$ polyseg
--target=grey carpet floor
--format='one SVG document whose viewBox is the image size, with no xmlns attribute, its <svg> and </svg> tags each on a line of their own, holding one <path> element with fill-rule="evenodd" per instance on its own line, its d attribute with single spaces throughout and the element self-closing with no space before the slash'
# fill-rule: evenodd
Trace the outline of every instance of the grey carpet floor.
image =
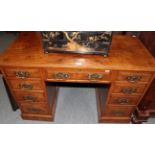
<svg viewBox="0 0 155 155">
<path fill-rule="evenodd" d="M 62 87 L 60 89 L 57 105 L 55 117 L 55 121 L 53 122 L 37 121 L 26 120 L 22 120 L 20 116 L 20 110 L 14 111 L 16 112 L 12 111 L 12 110 L 8 96 L 1 77 L 0 75 L 0 123 L 3 124 L 45 124 L 50 123 L 48 124 L 55 123 L 68 124 L 72 123 L 72 124 L 76 123 L 83 124 L 89 124 L 89 123 L 93 124 L 98 122 L 97 115 L 97 109 L 96 102 L 95 89 L 91 87 Z M 0 52 L 3 52 L 5 48 L 7 48 L 13 41 L 16 37 L 18 35 L 11 33 L 0 32 Z M 151 118 L 147 123 L 151 123 L 153 124 L 155 123 L 155 119 Z"/>
</svg>

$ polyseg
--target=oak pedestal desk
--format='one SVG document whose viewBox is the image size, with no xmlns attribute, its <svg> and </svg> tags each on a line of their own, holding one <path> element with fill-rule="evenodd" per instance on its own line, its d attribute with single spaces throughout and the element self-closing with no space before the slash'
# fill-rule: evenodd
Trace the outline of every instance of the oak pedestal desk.
<svg viewBox="0 0 155 155">
<path fill-rule="evenodd" d="M 39 32 L 22 32 L 10 47 L 5 50 L 0 56 L 0 68 L 3 76 L 9 88 L 21 111 L 21 115 L 23 119 L 53 121 L 56 107 L 56 100 L 58 92 L 58 87 L 54 85 L 50 87 L 50 94 L 48 94 L 46 83 L 48 82 L 55 83 L 63 82 L 76 83 L 95 83 L 108 86 L 106 100 L 104 99 L 105 91 L 102 87 L 96 87 L 96 91 L 98 110 L 98 114 L 99 122 L 116 123 L 130 123 L 134 111 L 152 82 L 155 75 L 155 61 L 154 59 L 140 41 L 136 38 L 128 36 L 115 35 L 113 36 L 111 48 L 109 52 L 109 56 L 105 57 L 97 55 L 62 54 L 55 53 L 49 54 L 44 54 L 41 41 L 41 37 Z"/>
</svg>

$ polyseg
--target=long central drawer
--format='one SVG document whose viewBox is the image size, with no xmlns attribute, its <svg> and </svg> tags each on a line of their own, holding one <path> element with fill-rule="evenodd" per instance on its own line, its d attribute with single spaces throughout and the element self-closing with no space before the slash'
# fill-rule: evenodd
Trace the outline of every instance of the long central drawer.
<svg viewBox="0 0 155 155">
<path fill-rule="evenodd" d="M 109 70 L 97 71 L 73 71 L 61 69 L 54 70 L 50 69 L 49 68 L 46 72 L 46 75 L 48 80 L 61 81 L 76 81 L 74 80 L 79 81 L 77 80 L 82 81 L 86 81 L 103 82 L 110 82 L 110 72 Z"/>
</svg>

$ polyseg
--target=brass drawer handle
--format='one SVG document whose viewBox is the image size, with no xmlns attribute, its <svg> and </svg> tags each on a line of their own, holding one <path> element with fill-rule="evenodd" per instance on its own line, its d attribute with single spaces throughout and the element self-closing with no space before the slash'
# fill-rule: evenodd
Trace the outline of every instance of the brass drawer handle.
<svg viewBox="0 0 155 155">
<path fill-rule="evenodd" d="M 118 116 L 124 116 L 126 114 L 122 111 L 116 110 L 112 110 L 111 114 L 112 112 L 112 116 L 113 115 L 120 117 Z"/>
<path fill-rule="evenodd" d="M 30 77 L 30 73 L 28 72 L 20 71 L 16 71 L 15 73 L 16 77 L 25 78 L 26 78 Z"/>
<path fill-rule="evenodd" d="M 132 82 L 140 81 L 142 78 L 142 76 L 134 75 L 130 76 L 127 76 L 126 80 L 127 78 L 127 81 Z"/>
<path fill-rule="evenodd" d="M 56 73 L 55 75 L 55 78 L 62 79 L 66 79 L 70 77 L 68 73 L 58 72 L 60 73 Z"/>
<path fill-rule="evenodd" d="M 103 74 L 91 73 L 88 74 L 88 79 L 92 80 L 93 79 L 99 79 L 103 78 Z"/>
<path fill-rule="evenodd" d="M 127 98 L 121 98 L 116 101 L 120 104 L 128 104 L 130 100 Z"/>
<path fill-rule="evenodd" d="M 130 87 L 125 87 L 127 88 L 123 88 L 121 91 L 122 93 L 127 94 L 135 93 L 136 92 L 136 88 Z"/>
<path fill-rule="evenodd" d="M 44 112 L 44 111 L 40 109 L 28 108 L 28 111 L 31 112 L 38 112 L 39 113 Z"/>
<path fill-rule="evenodd" d="M 23 96 L 23 100 L 27 101 L 31 101 L 35 102 L 37 99 L 37 97 L 31 96 Z"/>
<path fill-rule="evenodd" d="M 32 90 L 33 89 L 33 85 L 32 84 L 28 84 L 24 83 L 23 84 L 19 84 L 18 87 L 20 89 L 25 89 Z"/>
</svg>

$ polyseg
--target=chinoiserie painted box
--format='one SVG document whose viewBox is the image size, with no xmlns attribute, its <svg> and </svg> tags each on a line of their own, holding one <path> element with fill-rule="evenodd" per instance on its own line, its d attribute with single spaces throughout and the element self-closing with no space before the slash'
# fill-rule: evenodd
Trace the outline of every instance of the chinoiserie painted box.
<svg viewBox="0 0 155 155">
<path fill-rule="evenodd" d="M 42 32 L 41 32 L 43 48 L 45 52 L 46 53 L 50 53 L 57 52 L 62 53 L 60 52 L 66 53 L 70 53 L 89 54 L 97 54 L 105 56 L 107 56 L 111 44 L 112 36 L 112 32 L 110 31 L 44 31 Z"/>
</svg>

